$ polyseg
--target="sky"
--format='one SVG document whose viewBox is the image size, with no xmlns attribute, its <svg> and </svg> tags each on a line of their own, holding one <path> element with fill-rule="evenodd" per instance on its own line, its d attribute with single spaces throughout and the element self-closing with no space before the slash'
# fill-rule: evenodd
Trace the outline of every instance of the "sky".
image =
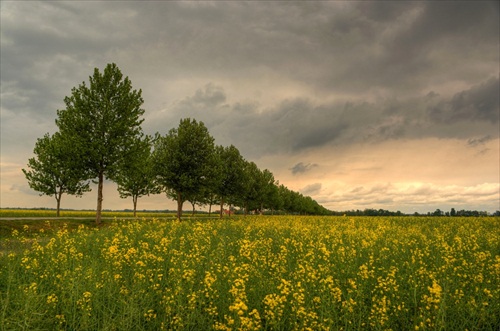
<svg viewBox="0 0 500 331">
<path fill-rule="evenodd" d="M 457 209 L 493 211 L 500 209 L 500 120 L 499 93 L 500 55 L 499 34 L 500 10 L 498 1 L 414 1 L 408 2 L 366 1 L 198 1 L 169 2 L 163 1 L 1 1 L 1 59 L 1 178 L 0 207 L 56 207 L 54 197 L 41 196 L 30 188 L 21 169 L 26 168 L 37 138 L 56 131 L 57 110 L 65 107 L 63 100 L 97 68 L 102 71 L 108 63 L 115 63 L 136 89 L 142 89 L 144 116 L 143 129 L 146 134 L 165 134 L 187 116 L 204 122 L 218 146 L 236 145 L 245 159 L 271 171 L 279 183 L 311 197 L 326 208 L 337 211 L 368 208 L 398 210 L 407 213 Z M 114 183 L 107 182 L 104 189 L 103 209 L 132 209 L 132 199 L 120 199 Z M 63 196 L 61 208 L 96 209 L 97 191 L 96 186 L 82 197 Z M 176 204 L 162 195 L 139 198 L 138 209 L 174 209 Z"/>
</svg>

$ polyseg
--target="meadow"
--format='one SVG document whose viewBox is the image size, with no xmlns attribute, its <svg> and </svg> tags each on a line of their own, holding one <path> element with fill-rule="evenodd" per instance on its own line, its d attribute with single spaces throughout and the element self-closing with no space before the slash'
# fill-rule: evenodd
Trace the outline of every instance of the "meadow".
<svg viewBox="0 0 500 331">
<path fill-rule="evenodd" d="M 420 217 L 343 217 L 253 216 L 220 220 L 204 219 L 183 221 L 151 219 L 113 221 L 102 227 L 81 225 L 75 229 L 65 226 L 54 228 L 45 220 L 46 227 L 32 227 L 28 224 L 1 238 L 3 243 L 0 249 L 0 330 L 403 330 L 500 330 L 500 219 L 491 217 L 473 218 Z"/>
<path fill-rule="evenodd" d="M 40 218 L 52 218 L 56 217 L 56 210 L 50 209 L 0 209 L 0 217 L 19 218 L 33 217 Z M 60 210 L 60 218 L 71 218 L 75 217 L 82 218 L 95 218 L 96 214 L 95 210 Z M 170 213 L 160 212 L 138 211 L 137 212 L 136 218 L 150 218 L 175 217 L 175 212 Z M 106 218 L 134 218 L 133 211 L 102 211 L 102 216 Z"/>
</svg>

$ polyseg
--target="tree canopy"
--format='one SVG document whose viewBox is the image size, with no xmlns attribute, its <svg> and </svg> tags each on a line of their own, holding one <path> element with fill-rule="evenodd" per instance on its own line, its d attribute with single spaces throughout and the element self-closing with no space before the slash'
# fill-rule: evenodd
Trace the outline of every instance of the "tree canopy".
<svg viewBox="0 0 500 331">
<path fill-rule="evenodd" d="M 134 216 L 136 216 L 138 198 L 147 195 L 157 193 L 159 188 L 155 185 L 151 158 L 152 158 L 151 148 L 152 140 L 151 136 L 145 136 L 144 139 L 138 138 L 130 145 L 130 151 L 128 159 L 122 159 L 115 171 L 113 177 L 118 186 L 118 191 L 121 198 L 132 197 Z"/>
<path fill-rule="evenodd" d="M 214 140 L 203 123 L 192 119 L 187 118 L 181 120 L 178 128 L 171 129 L 167 135 L 157 137 L 154 147 L 153 162 L 153 170 L 157 184 L 163 192 L 177 201 L 177 217 L 181 219 L 183 202 L 200 194 L 208 185 L 213 172 L 213 160 Z"/>
<path fill-rule="evenodd" d="M 141 126 L 144 113 L 142 91 L 133 89 L 129 77 L 124 77 L 115 63 L 107 65 L 102 73 L 96 68 L 88 83 L 84 82 L 71 90 L 71 95 L 64 99 L 66 108 L 57 111 L 56 123 L 59 129 L 52 137 L 48 133 L 37 141 L 34 151 L 36 158 L 29 159 L 28 166 L 31 170 L 23 170 L 31 188 L 56 198 L 59 215 L 61 196 L 65 193 L 79 196 L 90 190 L 89 180 L 97 184 L 96 224 L 100 224 L 102 207 L 104 179 L 117 182 L 120 198 L 132 197 L 135 215 L 138 198 L 145 195 L 163 193 L 177 201 L 177 217 L 181 219 L 183 202 L 190 201 L 194 209 L 196 204 L 212 204 L 216 199 L 220 205 L 220 217 L 222 217 L 224 205 L 237 206 L 246 212 L 255 211 L 261 213 L 266 209 L 305 214 L 319 213 L 324 214 L 326 210 L 309 197 L 305 197 L 279 184 L 268 169 L 261 171 L 255 163 L 245 160 L 235 146 L 223 147 L 214 145 L 214 140 L 204 123 L 189 118 L 181 119 L 178 127 L 170 129 L 165 136 L 156 133 L 155 138 L 144 136 Z"/>
<path fill-rule="evenodd" d="M 62 135 L 64 135 L 79 152 L 78 159 L 84 167 L 88 179 L 97 179 L 98 187 L 96 222 L 100 224 L 103 196 L 103 185 L 104 179 L 113 179 L 123 159 L 131 158 L 134 151 L 130 148 L 142 132 L 141 125 L 144 111 L 141 107 L 143 100 L 141 96 L 141 91 L 133 90 L 131 82 L 128 77 L 124 77 L 115 63 L 106 65 L 103 74 L 96 68 L 93 75 L 89 79 L 89 87 L 84 82 L 71 90 L 71 96 L 65 98 L 66 109 L 57 111 L 58 117 L 56 123 Z"/>
<path fill-rule="evenodd" d="M 215 179 L 211 190 L 217 195 L 220 205 L 220 217 L 222 218 L 223 214 L 224 204 L 228 202 L 234 202 L 237 200 L 239 193 L 243 191 L 245 178 L 244 177 L 244 167 L 245 161 L 236 147 L 232 145 L 227 147 L 217 146 L 215 152 L 215 162 L 216 170 L 214 174 Z"/>
<path fill-rule="evenodd" d="M 57 216 L 60 216 L 60 204 L 63 193 L 80 196 L 85 192 L 90 191 L 89 182 L 85 181 L 84 171 L 75 160 L 77 156 L 75 151 L 58 131 L 53 135 L 47 134 L 37 140 L 34 150 L 36 157 L 28 159 L 28 166 L 30 170 L 22 169 L 26 177 L 31 188 L 37 191 L 42 195 L 52 196 L 56 199 L 57 207 Z"/>
</svg>

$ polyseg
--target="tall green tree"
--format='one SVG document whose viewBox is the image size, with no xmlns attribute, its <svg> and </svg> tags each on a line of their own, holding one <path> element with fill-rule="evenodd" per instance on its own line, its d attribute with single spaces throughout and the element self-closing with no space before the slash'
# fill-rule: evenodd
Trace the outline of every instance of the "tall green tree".
<svg viewBox="0 0 500 331">
<path fill-rule="evenodd" d="M 259 171 L 257 191 L 257 201 L 259 204 L 259 211 L 262 216 L 264 208 L 270 208 L 272 207 L 275 182 L 274 175 L 267 169 L 262 170 L 264 171 Z"/>
<path fill-rule="evenodd" d="M 153 157 L 154 171 L 156 181 L 159 186 L 168 196 L 172 196 L 177 202 L 177 217 L 181 220 L 183 203 L 190 198 L 198 196 L 202 192 L 208 188 L 210 182 L 209 179 L 213 174 L 214 150 L 214 140 L 203 123 L 192 119 L 187 118 L 181 120 L 179 126 L 170 130 L 167 135 L 157 137 L 154 147 Z"/>
<path fill-rule="evenodd" d="M 130 147 L 130 152 L 128 158 L 122 160 L 113 175 L 113 180 L 117 183 L 120 196 L 122 198 L 132 197 L 133 203 L 134 218 L 136 215 L 138 198 L 146 195 L 159 193 L 154 181 L 151 150 L 152 146 L 152 138 L 149 136 L 145 136 L 144 139 L 137 138 Z"/>
<path fill-rule="evenodd" d="M 82 196 L 84 192 L 90 191 L 89 182 L 84 180 L 86 178 L 84 170 L 75 161 L 75 150 L 61 134 L 58 132 L 51 136 L 47 133 L 44 137 L 37 140 L 34 150 L 36 157 L 28 159 L 28 164 L 29 170 L 22 169 L 28 181 L 30 187 L 44 195 L 53 196 L 56 200 L 57 209 L 56 216 L 60 217 L 60 207 L 62 195 L 65 193 L 71 195 Z"/>
<path fill-rule="evenodd" d="M 279 182 L 275 181 L 271 187 L 269 189 L 269 193 L 270 195 L 268 203 L 266 207 L 270 209 L 273 215 L 276 210 L 279 210 L 283 208 L 284 203 L 279 191 Z"/>
<path fill-rule="evenodd" d="M 220 204 L 220 218 L 223 218 L 223 209 L 226 202 L 237 199 L 238 194 L 244 190 L 244 183 L 245 179 L 244 174 L 244 167 L 245 161 L 236 147 L 232 145 L 227 147 L 217 146 L 215 151 L 216 169 L 214 176 L 214 182 L 212 186 L 212 189 L 218 197 Z"/>
<path fill-rule="evenodd" d="M 84 82 L 71 90 L 71 96 L 65 98 L 66 109 L 58 110 L 58 118 L 56 122 L 61 133 L 69 138 L 74 146 L 80 150 L 79 160 L 87 171 L 89 179 L 95 179 L 98 185 L 96 216 L 96 223 L 100 224 L 103 198 L 103 187 L 104 179 L 112 179 L 122 161 L 130 157 L 133 152 L 130 147 L 133 143 L 142 133 L 141 124 L 144 111 L 141 107 L 143 100 L 141 96 L 142 91 L 133 90 L 131 82 L 128 77 L 124 77 L 115 63 L 107 65 L 102 74 L 96 67 L 93 76 L 89 76 L 89 87 Z"/>
<path fill-rule="evenodd" d="M 245 161 L 243 168 L 244 177 L 243 182 L 244 184 L 242 190 L 239 192 L 237 200 L 239 202 L 239 206 L 244 209 L 244 214 L 247 215 L 250 210 L 258 209 L 260 205 L 259 197 L 260 193 L 260 183 L 261 171 L 254 162 Z"/>
</svg>

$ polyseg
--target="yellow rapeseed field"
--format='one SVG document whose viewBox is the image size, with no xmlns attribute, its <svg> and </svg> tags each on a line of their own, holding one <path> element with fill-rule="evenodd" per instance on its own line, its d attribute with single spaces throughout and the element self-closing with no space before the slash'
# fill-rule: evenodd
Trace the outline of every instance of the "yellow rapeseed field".
<svg viewBox="0 0 500 331">
<path fill-rule="evenodd" d="M 54 233 L 14 232 L 0 253 L 0 290 L 1 296 L 0 329 L 6 330 L 305 330 L 500 330 L 500 223 L 498 218 L 353 217 L 256 216 L 218 220 L 171 221 L 151 219 L 117 222 L 107 228 L 93 229 L 81 227 L 74 232 L 64 228 Z"/>
</svg>

